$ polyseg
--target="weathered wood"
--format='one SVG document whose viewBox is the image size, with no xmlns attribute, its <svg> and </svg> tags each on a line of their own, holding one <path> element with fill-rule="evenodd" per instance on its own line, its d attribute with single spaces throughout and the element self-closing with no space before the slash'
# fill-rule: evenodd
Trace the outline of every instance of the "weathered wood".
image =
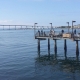
<svg viewBox="0 0 80 80">
<path fill-rule="evenodd" d="M 38 52 L 40 52 L 40 40 L 38 38 Z"/>
<path fill-rule="evenodd" d="M 40 40 L 44 40 L 48 39 L 48 55 L 50 55 L 50 39 L 54 40 L 54 52 L 56 57 L 57 53 L 57 40 L 60 38 L 60 39 L 64 39 L 64 55 L 66 60 L 67 58 L 67 39 L 73 39 L 75 42 L 76 40 L 76 56 L 78 59 L 79 55 L 79 49 L 78 42 L 80 39 L 80 37 L 78 40 L 78 38 L 74 36 L 74 38 L 73 37 L 71 38 L 67 38 L 59 37 L 60 36 L 56 37 L 44 36 L 36 36 L 35 39 L 38 39 L 38 51 L 40 51 Z"/>
<path fill-rule="evenodd" d="M 67 52 L 67 46 L 66 39 L 64 39 L 64 51 Z"/>
<path fill-rule="evenodd" d="M 79 50 L 78 41 L 76 41 L 76 56 L 79 56 Z"/>
<path fill-rule="evenodd" d="M 54 43 L 54 52 L 57 53 L 57 42 L 55 38 Z"/>
<path fill-rule="evenodd" d="M 40 51 L 38 51 L 38 57 L 40 57 Z"/>
<path fill-rule="evenodd" d="M 71 33 L 64 33 L 63 36 L 63 38 L 71 38 Z"/>
<path fill-rule="evenodd" d="M 50 39 L 48 37 L 48 54 L 50 57 Z"/>
<path fill-rule="evenodd" d="M 65 50 L 64 53 L 65 59 L 67 59 L 67 52 Z"/>
</svg>

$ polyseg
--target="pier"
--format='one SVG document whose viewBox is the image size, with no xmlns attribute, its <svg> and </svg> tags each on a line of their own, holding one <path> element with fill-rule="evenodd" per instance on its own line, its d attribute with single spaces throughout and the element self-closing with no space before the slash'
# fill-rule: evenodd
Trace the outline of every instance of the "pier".
<svg viewBox="0 0 80 80">
<path fill-rule="evenodd" d="M 54 44 L 54 52 L 57 53 L 58 48 L 57 50 L 58 42 L 56 41 L 60 40 L 64 40 L 64 49 L 65 55 L 64 53 L 65 57 L 67 52 L 67 46 L 68 48 L 67 44 L 67 40 L 69 39 L 75 42 L 76 43 L 75 47 L 76 45 L 76 55 L 78 58 L 79 54 L 79 46 L 78 42 L 80 41 L 80 33 L 76 33 L 76 31 L 74 34 L 73 23 L 74 22 L 76 21 L 72 21 L 72 29 L 71 27 L 72 31 L 72 32 L 69 31 L 70 27 L 65 29 L 68 29 L 68 32 L 64 32 L 63 29 L 64 28 L 59 28 L 63 30 L 59 32 L 57 32 L 55 31 L 55 27 L 54 29 L 51 22 L 50 25 L 52 26 L 36 26 L 37 23 L 34 23 L 34 25 L 0 25 L 1 28 L 2 26 L 2 30 L 7 30 L 5 28 L 7 27 L 8 30 L 21 30 L 34 29 L 34 35 L 35 39 L 39 40 L 37 41 L 38 45 L 38 50 L 40 55 L 40 45 L 41 45 L 40 41 L 47 40 L 49 41 L 47 41 L 48 43 L 48 47 L 47 45 L 48 49 L 48 54 L 50 57 L 50 40 L 53 40 L 54 42 L 53 46 Z M 47 31 L 46 31 L 42 29 L 47 29 Z M 69 22 L 67 22 L 68 24 L 69 27 Z M 37 33 L 36 31 L 37 29 Z"/>
<path fill-rule="evenodd" d="M 62 31 L 58 33 L 57 34 L 55 30 L 46 31 L 42 31 L 38 30 L 39 31 L 35 32 L 35 39 L 39 40 L 38 41 L 38 50 L 40 53 L 40 44 L 41 46 L 40 41 L 47 40 L 49 41 L 47 42 L 48 44 L 47 48 L 48 46 L 48 54 L 50 57 L 50 40 L 53 40 L 54 42 L 54 51 L 57 55 L 57 47 L 58 45 L 57 40 L 64 40 L 64 50 L 65 54 L 64 54 L 66 57 L 67 50 L 67 46 L 68 48 L 67 43 L 68 38 L 69 39 L 75 42 L 76 43 L 75 47 L 76 45 L 76 57 L 80 56 L 79 55 L 79 47 L 78 43 L 80 40 L 80 34 L 79 36 L 77 32 L 76 34 L 72 32 L 68 32 L 68 33 Z M 52 45 L 53 45 L 53 44 L 52 43 Z"/>
</svg>

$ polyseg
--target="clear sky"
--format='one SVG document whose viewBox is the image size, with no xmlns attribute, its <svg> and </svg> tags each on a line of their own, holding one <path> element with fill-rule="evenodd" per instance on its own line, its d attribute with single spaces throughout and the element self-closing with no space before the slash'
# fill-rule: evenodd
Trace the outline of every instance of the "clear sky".
<svg viewBox="0 0 80 80">
<path fill-rule="evenodd" d="M 53 23 L 53 26 L 56 26 L 67 25 L 66 22 L 69 21 L 71 26 L 71 21 L 74 20 L 76 20 L 75 26 L 76 24 L 80 24 L 80 0 L 0 0 L 0 24 L 22 24 L 33 25 L 36 21 L 38 24 L 39 25 L 47 26 L 51 25 L 48 23 Z"/>
</svg>

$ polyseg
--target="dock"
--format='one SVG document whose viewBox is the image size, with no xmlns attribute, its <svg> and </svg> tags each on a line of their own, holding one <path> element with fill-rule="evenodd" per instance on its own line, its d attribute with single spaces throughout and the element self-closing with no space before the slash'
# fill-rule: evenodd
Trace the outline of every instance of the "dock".
<svg viewBox="0 0 80 80">
<path fill-rule="evenodd" d="M 54 42 L 54 52 L 57 53 L 57 43 L 58 45 L 57 40 L 64 40 L 64 47 L 65 55 L 66 57 L 67 49 L 67 40 L 69 39 L 75 42 L 76 42 L 76 57 L 79 57 L 79 46 L 78 41 L 80 41 L 80 35 L 77 33 L 73 33 L 71 32 L 65 33 L 61 31 L 60 33 L 56 33 L 54 29 L 54 31 L 52 34 L 51 31 L 40 31 L 38 30 L 37 32 L 33 31 L 35 32 L 34 36 L 36 37 L 34 38 L 38 40 L 37 44 L 38 42 L 38 51 L 40 54 L 40 44 L 41 46 L 40 41 L 44 40 L 48 40 L 48 47 L 47 45 L 48 49 L 48 54 L 50 57 L 50 40 L 53 40 Z"/>
</svg>

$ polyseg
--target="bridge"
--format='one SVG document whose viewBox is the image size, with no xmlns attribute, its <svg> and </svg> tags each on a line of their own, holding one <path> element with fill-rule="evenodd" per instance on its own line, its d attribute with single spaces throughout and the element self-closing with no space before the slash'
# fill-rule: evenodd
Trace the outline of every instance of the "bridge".
<svg viewBox="0 0 80 80">
<path fill-rule="evenodd" d="M 12 29 L 16 30 L 23 29 L 21 30 L 30 29 L 35 29 L 33 28 L 40 29 L 48 29 L 52 27 L 50 26 L 40 26 L 28 25 L 0 25 L 0 29 L 4 30 L 8 29 L 9 30 L 14 30 Z"/>
</svg>

